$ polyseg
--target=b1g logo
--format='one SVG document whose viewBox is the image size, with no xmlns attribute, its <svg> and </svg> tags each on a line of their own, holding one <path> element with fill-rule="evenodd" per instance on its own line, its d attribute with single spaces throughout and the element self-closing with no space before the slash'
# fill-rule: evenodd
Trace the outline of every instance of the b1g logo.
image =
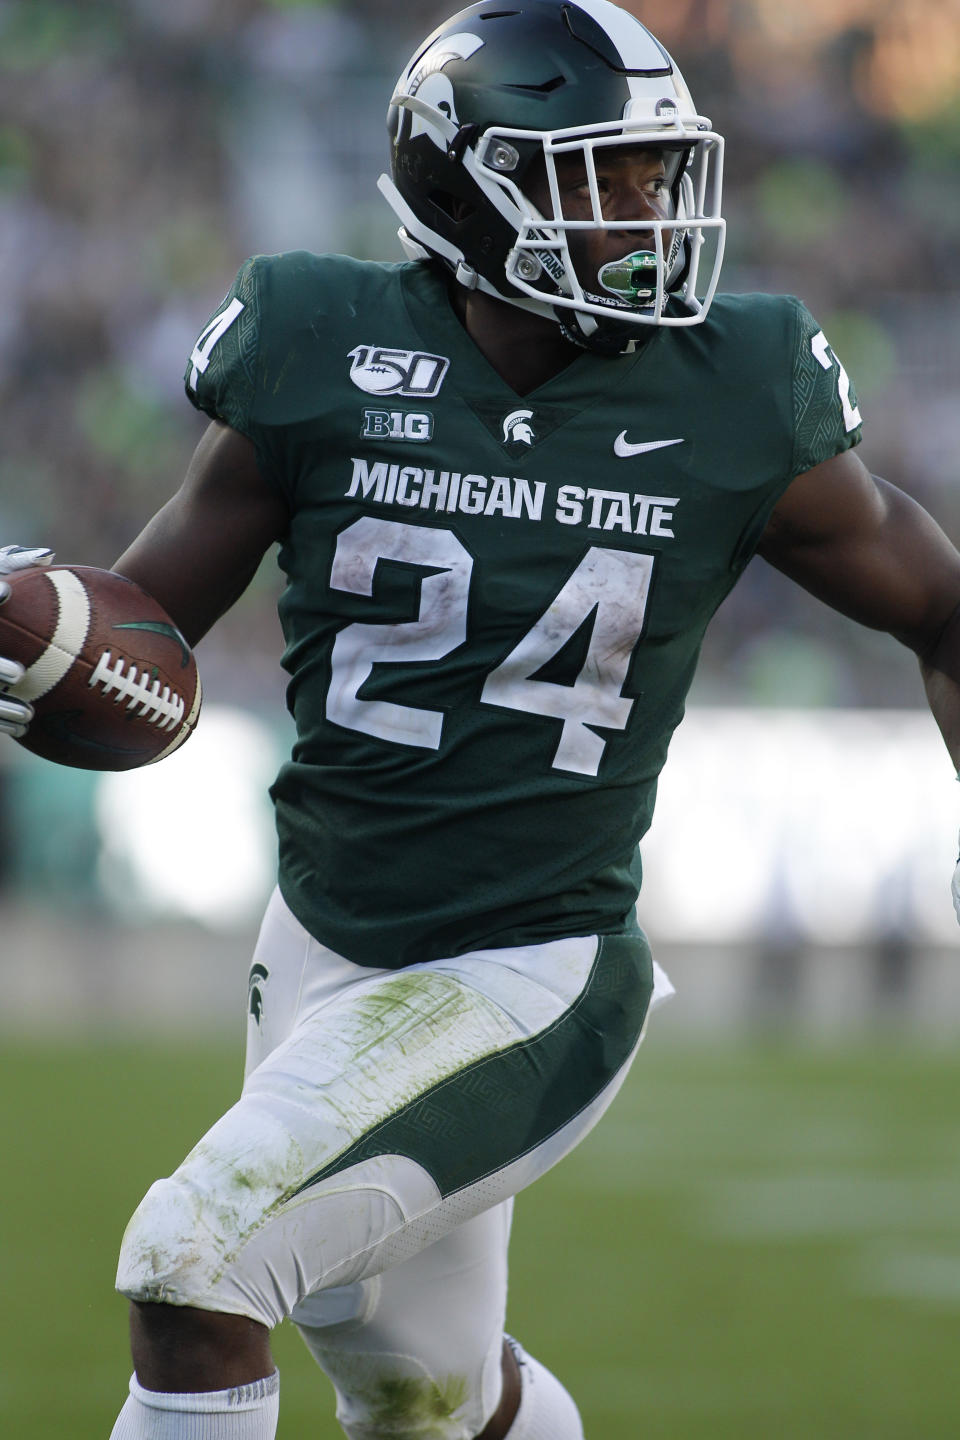
<svg viewBox="0 0 960 1440">
<path fill-rule="evenodd" d="M 357 387 L 369 394 L 386 396 L 397 395 L 415 398 L 433 398 L 438 394 L 450 363 L 448 358 L 418 351 L 389 349 L 382 347 L 359 345 L 347 355 L 352 361 L 350 378 Z"/>
<path fill-rule="evenodd" d="M 422 443 L 428 441 L 433 437 L 434 423 L 433 416 L 426 412 L 411 412 L 364 409 L 361 438 Z"/>
</svg>

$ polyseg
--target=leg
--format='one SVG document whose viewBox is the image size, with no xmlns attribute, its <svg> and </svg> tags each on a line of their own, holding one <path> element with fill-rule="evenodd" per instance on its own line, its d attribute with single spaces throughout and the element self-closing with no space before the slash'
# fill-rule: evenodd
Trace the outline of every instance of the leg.
<svg viewBox="0 0 960 1440">
<path fill-rule="evenodd" d="M 230 1389 L 270 1376 L 275 1369 L 269 1346 L 269 1333 L 265 1326 L 246 1317 L 154 1303 L 132 1303 L 130 1311 L 131 1352 L 138 1381 L 149 1390 L 159 1392 L 192 1392 Z"/>
<path fill-rule="evenodd" d="M 649 954 L 635 937 L 584 938 L 479 954 L 387 973 L 363 970 L 318 947 L 287 914 L 285 937 L 275 926 L 257 964 L 252 1024 L 267 1033 L 276 995 L 277 959 L 289 940 L 295 949 L 293 1027 L 250 1068 L 241 1099 L 211 1130 L 172 1177 L 154 1184 L 130 1225 L 121 1252 L 117 1287 L 134 1301 L 138 1368 L 172 1398 L 221 1394 L 223 1383 L 260 1384 L 271 1371 L 265 1333 L 311 1292 L 361 1283 L 399 1264 L 532 1181 L 582 1139 L 616 1093 L 639 1038 L 650 990 Z M 502 1324 L 493 1350 L 494 1394 L 470 1440 L 490 1422 L 501 1399 Z"/>
<path fill-rule="evenodd" d="M 312 1294 L 292 1315 L 309 1350 L 331 1380 L 337 1393 L 337 1417 L 350 1440 L 584 1440 L 576 1406 L 558 1381 L 503 1334 L 507 1285 L 507 1250 L 512 1201 L 508 1201 L 463 1224 L 409 1260 L 361 1284 Z"/>
<path fill-rule="evenodd" d="M 499 1440 L 507 1433 L 519 1403 L 519 1378 L 515 1357 L 504 1340 L 508 1266 L 506 1261 L 513 1201 L 507 1201 L 469 1220 L 413 1257 L 360 1284 L 308 1296 L 292 1315 L 309 1350 L 332 1382 L 337 1396 L 337 1417 L 350 1440 L 475 1440 Z"/>
<path fill-rule="evenodd" d="M 502 1359 L 501 1363 L 502 1385 L 501 1399 L 496 1411 L 478 1437 L 478 1440 L 505 1440 L 519 1409 L 521 1397 L 521 1385 L 520 1368 L 513 1350 L 508 1341 L 504 1339 L 502 1347 Z"/>
<path fill-rule="evenodd" d="M 274 1440 L 278 1408 L 278 1379 L 270 1351 L 268 1324 L 245 1315 L 134 1299 L 130 1306 L 130 1339 L 135 1372 L 130 1384 L 130 1395 L 119 1416 L 111 1440 L 204 1440 L 215 1435 L 220 1440 Z M 250 980 L 247 1074 L 288 1034 L 296 1020 L 296 1001 L 307 957 L 304 936 L 275 895 L 266 914 Z M 262 961 L 268 958 L 273 980 L 270 1028 L 261 1023 L 263 977 L 268 973 Z"/>
</svg>

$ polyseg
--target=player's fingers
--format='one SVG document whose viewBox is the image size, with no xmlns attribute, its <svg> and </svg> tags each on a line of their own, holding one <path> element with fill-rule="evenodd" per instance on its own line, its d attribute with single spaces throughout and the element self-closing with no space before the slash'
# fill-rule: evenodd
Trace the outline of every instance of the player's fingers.
<svg viewBox="0 0 960 1440">
<path fill-rule="evenodd" d="M 0 547 L 0 568 L 5 574 L 23 569 L 49 565 L 54 557 L 54 551 L 48 547 L 33 547 L 16 544 L 7 544 Z"/>
<path fill-rule="evenodd" d="M 6 733 L 17 739 L 21 738 L 26 734 L 29 724 L 33 717 L 33 707 L 26 702 L 16 700 L 0 692 L 0 733 Z"/>
<path fill-rule="evenodd" d="M 0 686 L 15 685 L 21 680 L 25 672 L 23 665 L 13 660 L 0 656 Z"/>
<path fill-rule="evenodd" d="M 11 592 L 10 586 L 4 581 L 0 581 L 0 604 L 2 604 L 8 599 Z"/>
<path fill-rule="evenodd" d="M 9 574 L 23 569 L 49 565 L 54 558 L 54 552 L 46 547 L 24 547 L 13 543 L 0 547 L 0 574 Z"/>
</svg>

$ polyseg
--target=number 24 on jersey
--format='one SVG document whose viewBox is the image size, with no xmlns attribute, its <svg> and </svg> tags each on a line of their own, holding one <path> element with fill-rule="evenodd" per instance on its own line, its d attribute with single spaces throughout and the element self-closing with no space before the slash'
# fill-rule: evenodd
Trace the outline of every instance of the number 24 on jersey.
<svg viewBox="0 0 960 1440">
<path fill-rule="evenodd" d="M 652 555 L 591 546 L 550 605 L 502 662 L 487 675 L 481 695 L 482 703 L 560 720 L 561 732 L 552 768 L 590 776 L 596 775 L 607 743 L 592 727 L 624 730 L 635 702 L 621 694 L 636 644 L 642 634 L 654 562 Z M 349 624 L 338 633 L 333 648 L 326 714 L 332 722 L 381 739 L 431 749 L 441 746 L 444 712 L 358 696 L 375 664 L 439 660 L 465 642 L 473 558 L 451 530 L 421 527 L 367 516 L 356 521 L 339 535 L 331 575 L 332 588 L 372 597 L 376 568 L 381 560 L 401 561 L 431 569 L 421 582 L 419 615 L 412 621 Z M 533 678 L 592 616 L 592 631 L 583 664 L 572 686 Z"/>
</svg>

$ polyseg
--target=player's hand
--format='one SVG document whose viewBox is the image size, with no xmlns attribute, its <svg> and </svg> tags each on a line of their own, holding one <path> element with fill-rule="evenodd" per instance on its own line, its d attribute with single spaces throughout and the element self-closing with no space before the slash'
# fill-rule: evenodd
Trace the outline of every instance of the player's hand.
<svg viewBox="0 0 960 1440">
<path fill-rule="evenodd" d="M 7 690 L 8 686 L 17 684 L 24 674 L 23 665 L 4 657 L 0 657 L 0 734 L 7 734 L 16 739 L 23 738 L 33 717 L 33 707 L 27 702 L 10 695 Z M 47 547 L 24 547 L 13 543 L 0 547 L 0 576 L 7 575 L 29 568 L 50 565 L 55 553 Z M 4 604 L 10 593 L 10 586 L 0 579 L 0 605 Z"/>
<path fill-rule="evenodd" d="M 21 739 L 26 733 L 27 727 L 33 717 L 33 708 L 29 703 L 7 694 L 6 686 L 18 683 L 24 673 L 23 665 L 0 656 L 0 734 L 8 734 L 15 739 Z M 6 598 L 5 591 L 9 592 L 9 588 L 0 581 L 0 603 Z"/>
<path fill-rule="evenodd" d="M 23 569 L 49 565 L 54 558 L 54 552 L 46 547 L 26 547 L 14 544 L 0 545 L 0 575 L 7 575 Z"/>
</svg>

